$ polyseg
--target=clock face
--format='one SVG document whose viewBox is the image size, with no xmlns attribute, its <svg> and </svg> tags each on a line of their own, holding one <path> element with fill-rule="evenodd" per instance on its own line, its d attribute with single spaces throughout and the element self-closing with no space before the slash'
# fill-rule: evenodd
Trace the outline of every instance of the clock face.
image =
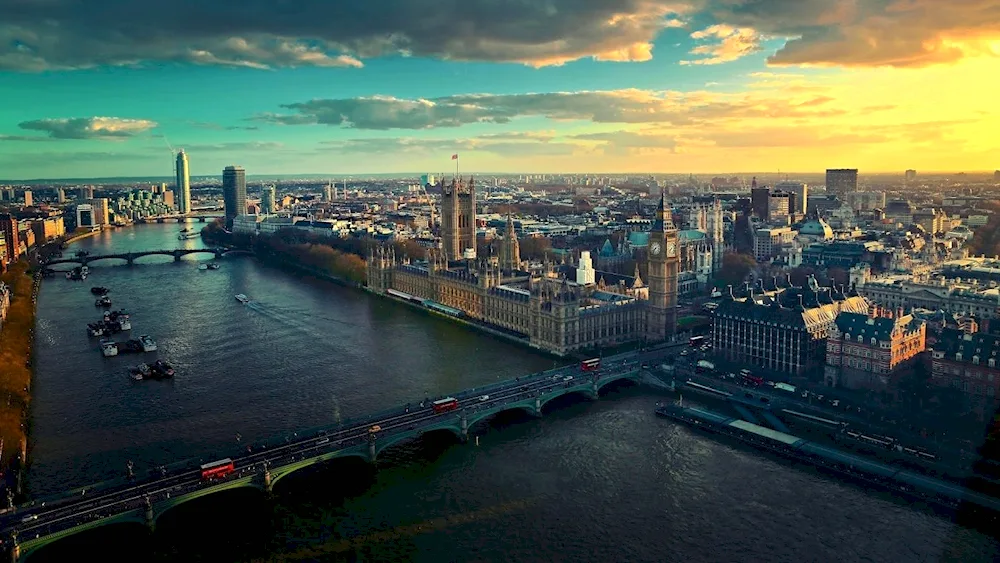
<svg viewBox="0 0 1000 563">
<path fill-rule="evenodd" d="M 660 254 L 661 248 L 660 244 L 656 242 L 655 242 L 650 245 L 650 250 L 651 254 L 655 256 Z"/>
<path fill-rule="evenodd" d="M 668 242 L 667 245 L 667 255 L 670 256 L 674 256 L 676 249 L 676 244 L 672 242 Z"/>
</svg>

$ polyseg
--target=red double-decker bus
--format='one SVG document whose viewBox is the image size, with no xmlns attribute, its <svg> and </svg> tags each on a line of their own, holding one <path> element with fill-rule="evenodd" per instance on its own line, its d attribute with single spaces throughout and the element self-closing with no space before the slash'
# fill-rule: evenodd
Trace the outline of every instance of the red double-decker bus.
<svg viewBox="0 0 1000 563">
<path fill-rule="evenodd" d="M 459 404 L 456 398 L 451 397 L 432 402 L 432 406 L 434 412 L 439 413 L 455 410 L 458 408 Z"/>
<path fill-rule="evenodd" d="M 235 470 L 234 463 L 231 459 L 226 458 L 218 461 L 205 464 L 201 466 L 201 475 L 202 479 L 212 479 L 224 477 L 234 472 Z"/>
<path fill-rule="evenodd" d="M 581 362 L 580 367 L 582 371 L 597 371 L 600 367 L 601 362 L 599 358 L 592 358 Z"/>
</svg>

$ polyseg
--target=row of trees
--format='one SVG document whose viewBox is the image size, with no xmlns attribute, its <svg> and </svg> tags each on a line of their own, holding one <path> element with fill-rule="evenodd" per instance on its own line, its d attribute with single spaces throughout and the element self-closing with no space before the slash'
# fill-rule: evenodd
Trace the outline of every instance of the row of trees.
<svg viewBox="0 0 1000 563">
<path fill-rule="evenodd" d="M 11 303 L 0 333 L 0 437 L 3 441 L 1 468 L 6 469 L 14 458 L 22 453 L 21 449 L 26 439 L 25 419 L 30 399 L 31 368 L 29 362 L 31 347 L 31 337 L 34 325 L 34 306 L 32 298 L 33 278 L 27 274 L 28 264 L 22 261 L 15 264 L 2 276 L 2 280 L 12 290 Z"/>
<path fill-rule="evenodd" d="M 968 243 L 970 254 L 977 255 L 995 256 L 1000 255 L 1000 204 L 989 204 L 986 208 L 994 212 L 986 225 L 976 230 L 973 237 Z"/>
</svg>

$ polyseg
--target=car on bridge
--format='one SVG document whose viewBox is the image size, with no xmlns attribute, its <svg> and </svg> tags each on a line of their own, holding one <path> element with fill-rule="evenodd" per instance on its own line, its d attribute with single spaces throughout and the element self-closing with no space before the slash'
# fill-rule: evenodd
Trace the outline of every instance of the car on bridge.
<svg viewBox="0 0 1000 563">
<path fill-rule="evenodd" d="M 369 430 L 369 432 L 373 434 L 381 431 L 382 429 L 380 425 L 373 425 Z"/>
<path fill-rule="evenodd" d="M 488 395 L 483 395 L 479 397 L 479 401 L 482 402 L 488 401 L 490 398 L 490 396 Z"/>
</svg>

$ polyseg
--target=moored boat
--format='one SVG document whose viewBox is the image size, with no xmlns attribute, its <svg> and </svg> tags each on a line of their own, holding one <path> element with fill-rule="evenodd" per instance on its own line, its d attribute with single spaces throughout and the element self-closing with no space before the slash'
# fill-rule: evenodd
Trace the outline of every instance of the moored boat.
<svg viewBox="0 0 1000 563">
<path fill-rule="evenodd" d="M 141 335 L 138 339 L 141 346 L 142 352 L 152 352 L 156 350 L 157 346 L 154 340 L 148 335 Z"/>
<path fill-rule="evenodd" d="M 207 264 L 202 264 L 200 265 L 199 265 L 198 269 L 202 271 L 207 270 L 209 269 Z"/>
<path fill-rule="evenodd" d="M 108 288 L 101 286 L 91 287 L 91 293 L 102 296 L 107 294 L 110 290 Z"/>
<path fill-rule="evenodd" d="M 218 263 L 212 262 L 207 265 L 208 269 L 213 270 L 218 270 L 220 267 Z"/>
<path fill-rule="evenodd" d="M 112 302 L 110 298 L 106 294 L 95 301 L 95 306 L 108 307 L 112 307 Z"/>
<path fill-rule="evenodd" d="M 174 374 L 174 370 L 170 364 L 158 358 L 150 367 L 153 376 L 159 378 L 171 378 Z"/>
<path fill-rule="evenodd" d="M 108 357 L 117 356 L 119 352 L 118 344 L 113 341 L 107 339 L 103 339 L 100 341 L 101 351 L 104 357 Z"/>
</svg>

